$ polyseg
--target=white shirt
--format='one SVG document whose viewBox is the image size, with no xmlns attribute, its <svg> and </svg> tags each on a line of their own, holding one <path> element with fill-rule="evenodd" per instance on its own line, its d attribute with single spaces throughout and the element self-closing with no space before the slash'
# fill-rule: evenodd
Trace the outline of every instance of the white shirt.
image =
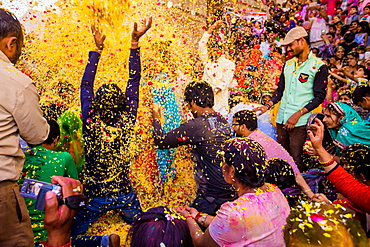
<svg viewBox="0 0 370 247">
<path fill-rule="evenodd" d="M 213 108 L 216 112 L 220 112 L 222 115 L 226 115 L 229 110 L 228 101 L 229 97 L 229 93 L 228 88 L 235 87 L 236 83 L 234 80 L 235 63 L 226 58 L 225 55 L 221 55 L 217 60 L 213 61 L 209 60 L 208 56 L 207 45 L 210 35 L 208 32 L 205 32 L 202 37 L 199 43 L 199 52 L 200 58 L 203 64 L 205 64 L 203 77 L 202 79 L 207 82 L 212 86 L 214 93 L 214 101 L 215 103 Z M 216 88 L 221 89 L 216 93 Z"/>
<path fill-rule="evenodd" d="M 325 31 L 325 35 L 327 32 L 327 28 L 325 19 L 321 18 L 313 17 L 315 18 L 310 18 L 310 21 L 312 25 L 310 31 L 310 42 L 315 42 L 323 40 L 321 36 L 323 32 L 321 31 Z"/>
</svg>

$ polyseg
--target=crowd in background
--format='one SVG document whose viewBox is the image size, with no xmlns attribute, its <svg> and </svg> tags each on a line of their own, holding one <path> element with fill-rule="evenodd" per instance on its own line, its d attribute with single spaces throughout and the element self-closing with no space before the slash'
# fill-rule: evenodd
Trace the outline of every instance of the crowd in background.
<svg viewBox="0 0 370 247">
<path fill-rule="evenodd" d="M 154 142 L 157 149 L 167 149 L 184 145 L 191 147 L 194 157 L 195 180 L 198 186 L 197 196 L 191 204 L 172 209 L 165 207 L 156 207 L 143 212 L 129 176 L 130 157 L 127 150 L 137 115 L 141 74 L 140 37 L 150 29 L 152 18 L 139 29 L 136 23 L 132 35 L 129 63 L 130 77 L 125 93 L 114 83 L 104 84 L 94 94 L 94 81 L 106 37 L 93 26 L 93 33 L 96 49 L 90 52 L 81 85 L 82 120 L 75 120 L 83 128 L 85 161 L 79 178 L 73 164 L 77 159 L 64 152 L 55 152 L 60 133 L 57 123 L 43 119 L 35 87 L 31 80 L 13 66 L 18 60 L 23 42 L 23 34 L 18 21 L 8 12 L 0 10 L 0 20 L 9 29 L 0 29 L 0 72 L 5 79 L 0 79 L 1 87 L 9 93 L 1 97 L 0 126 L 11 126 L 2 132 L 0 147 L 7 147 L 9 151 L 0 154 L 3 161 L 0 192 L 16 201 L 0 202 L 5 206 L 0 217 L 12 223 L 10 228 L 0 230 L 0 245 L 7 243 L 11 246 L 21 238 L 24 246 L 120 246 L 118 235 L 96 236 L 84 236 L 88 228 L 107 211 L 116 211 L 125 222 L 132 225 L 128 237 L 131 246 L 313 246 L 321 244 L 327 246 L 368 246 L 370 202 L 370 108 L 369 65 L 370 61 L 369 38 L 370 5 L 366 2 L 329 1 L 300 3 L 289 1 L 279 4 L 269 2 L 269 17 L 265 19 L 244 18 L 237 10 L 225 10 L 214 14 L 213 20 L 199 42 L 199 60 L 193 66 L 202 68 L 185 88 L 184 103 L 194 118 L 173 129 L 164 129 L 161 110 L 153 107 L 152 120 Z M 31 208 L 38 201 L 26 199 L 27 206 L 21 199 L 16 182 L 20 178 L 48 180 L 63 187 L 63 206 L 50 191 L 46 194 L 45 213 Z M 83 193 L 89 197 L 78 210 L 71 202 Z M 286 145 L 281 134 L 291 135 L 301 142 Z M 27 142 L 25 165 L 19 142 L 20 136 Z M 278 132 L 266 133 L 262 128 L 265 123 Z M 26 206 L 31 217 L 35 244 L 32 240 L 31 226 Z M 18 224 L 19 213 L 24 215 Z M 264 123 L 258 122 L 263 118 L 268 120 Z M 8 232 L 20 228 L 20 232 Z M 39 133 L 32 130 L 35 125 Z"/>
</svg>

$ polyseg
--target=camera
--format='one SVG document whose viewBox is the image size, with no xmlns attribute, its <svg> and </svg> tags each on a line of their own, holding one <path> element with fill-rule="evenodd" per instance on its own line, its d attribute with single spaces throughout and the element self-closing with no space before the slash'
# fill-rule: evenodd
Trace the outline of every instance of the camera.
<svg viewBox="0 0 370 247">
<path fill-rule="evenodd" d="M 21 187 L 20 195 L 27 198 L 36 199 L 34 209 L 44 211 L 45 209 L 45 196 L 48 191 L 52 191 L 56 196 L 58 200 L 59 206 L 64 204 L 71 209 L 80 209 L 86 206 L 87 202 L 87 197 L 83 195 L 73 195 L 63 199 L 62 191 L 62 187 L 60 185 L 52 184 L 41 181 L 30 179 L 25 179 Z"/>
<path fill-rule="evenodd" d="M 60 201 L 62 200 L 62 190 L 61 186 L 53 184 L 51 184 L 41 181 L 30 179 L 25 179 L 22 185 L 20 193 L 21 196 L 33 199 L 36 199 L 35 208 L 35 209 L 44 211 L 45 197 L 47 191 L 52 191 L 56 196 L 59 202 Z"/>
</svg>

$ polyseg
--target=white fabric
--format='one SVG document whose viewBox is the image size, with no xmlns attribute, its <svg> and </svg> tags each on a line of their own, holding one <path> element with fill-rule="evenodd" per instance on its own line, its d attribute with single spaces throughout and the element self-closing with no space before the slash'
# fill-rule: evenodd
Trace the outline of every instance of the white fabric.
<svg viewBox="0 0 370 247">
<path fill-rule="evenodd" d="M 321 36 L 323 32 L 323 30 L 326 34 L 328 31 L 325 19 L 321 18 L 313 17 L 315 18 L 310 18 L 311 26 L 312 24 L 310 31 L 310 42 L 315 42 L 323 40 Z"/>
<path fill-rule="evenodd" d="M 235 63 L 227 59 L 225 55 L 221 55 L 218 59 L 214 61 L 210 61 L 208 58 L 207 43 L 209 39 L 210 35 L 208 32 L 205 32 L 202 38 L 199 43 L 199 54 L 203 64 L 205 64 L 203 77 L 202 79 L 207 82 L 212 86 L 214 93 L 214 98 L 215 104 L 213 108 L 215 111 L 220 113 L 225 116 L 229 110 L 228 101 L 229 97 L 229 93 L 228 89 L 237 86 L 234 80 Z M 216 88 L 221 89 L 216 93 Z"/>
</svg>

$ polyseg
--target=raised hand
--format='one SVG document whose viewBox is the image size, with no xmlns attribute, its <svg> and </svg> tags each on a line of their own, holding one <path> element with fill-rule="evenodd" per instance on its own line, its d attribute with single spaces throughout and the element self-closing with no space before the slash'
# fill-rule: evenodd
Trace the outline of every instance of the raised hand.
<svg viewBox="0 0 370 247">
<path fill-rule="evenodd" d="M 94 36 L 94 38 L 97 50 L 99 51 L 103 50 L 104 46 L 104 42 L 106 38 L 106 35 L 102 35 L 102 34 L 99 30 L 95 25 L 92 25 L 91 27 L 92 33 Z"/>
<path fill-rule="evenodd" d="M 143 26 L 139 31 L 138 29 L 138 25 L 135 21 L 134 25 L 134 28 L 132 34 L 132 42 L 138 42 L 141 36 L 142 36 L 151 28 L 152 22 L 152 17 L 150 17 L 147 23 L 146 19 L 143 20 L 144 25 Z"/>
<path fill-rule="evenodd" d="M 311 141 L 312 145 L 316 150 L 322 148 L 322 143 L 324 136 L 324 126 L 322 122 L 318 119 L 315 119 L 315 124 L 313 124 L 310 126 L 316 129 L 315 135 L 311 130 L 308 130 L 308 135 Z"/>
</svg>

